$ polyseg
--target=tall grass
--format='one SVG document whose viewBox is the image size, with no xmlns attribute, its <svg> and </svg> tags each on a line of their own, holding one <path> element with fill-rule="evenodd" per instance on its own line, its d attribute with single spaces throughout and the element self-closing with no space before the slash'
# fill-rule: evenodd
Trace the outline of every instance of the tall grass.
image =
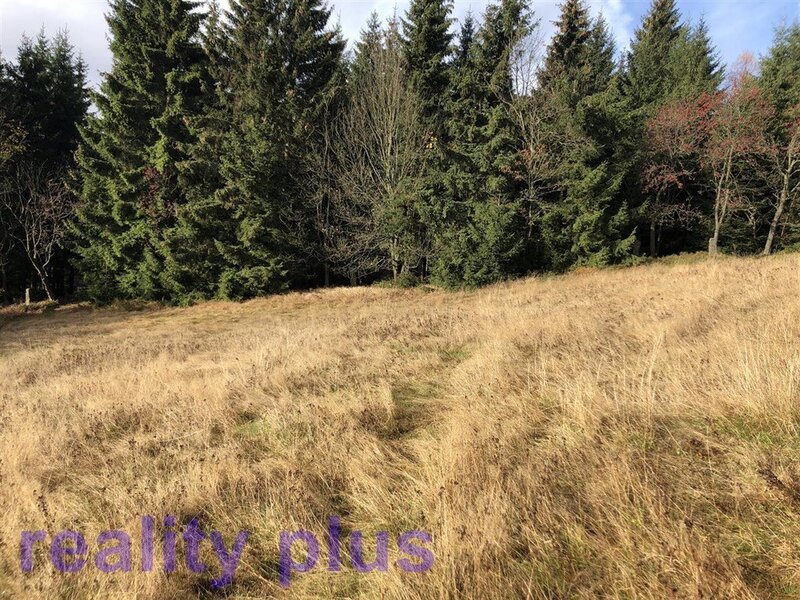
<svg viewBox="0 0 800 600">
<path fill-rule="evenodd" d="M 45 315 L 22 315 L 0 325 L 0 597 L 77 598 L 289 597 L 294 598 L 791 598 L 800 596 L 800 257 L 677 262 L 521 281 L 465 293 L 380 289 L 341 289 L 268 298 L 243 304 L 211 303 L 190 308 L 127 312 L 117 309 L 64 308 Z M 138 544 L 133 543 L 133 571 L 106 575 L 91 567 L 67 576 L 53 569 L 42 549 L 29 576 L 19 570 L 20 531 L 75 529 L 85 533 L 90 544 L 102 529 L 123 529 L 136 537 L 144 514 L 199 518 L 203 527 L 224 533 L 229 546 L 239 529 L 252 532 L 233 586 L 220 593 L 207 587 L 211 574 L 172 573 L 138 571 Z M 434 568 L 424 574 L 386 573 L 327 572 L 325 552 L 314 571 L 295 576 L 288 591 L 277 584 L 279 531 L 308 528 L 323 537 L 330 514 L 340 515 L 346 532 L 425 530 L 433 535 Z"/>
</svg>

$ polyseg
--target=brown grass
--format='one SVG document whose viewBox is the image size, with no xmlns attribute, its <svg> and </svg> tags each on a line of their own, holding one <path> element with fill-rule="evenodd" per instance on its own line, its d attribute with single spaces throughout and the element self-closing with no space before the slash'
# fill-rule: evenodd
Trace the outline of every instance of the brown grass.
<svg viewBox="0 0 800 600">
<path fill-rule="evenodd" d="M 229 544 L 239 529 L 252 532 L 234 585 L 225 592 L 232 597 L 353 598 L 791 598 L 800 596 L 800 256 L 664 263 L 516 282 L 469 293 L 342 289 L 269 298 L 243 304 L 211 303 L 187 309 L 119 310 L 76 307 L 0 321 L 0 598 L 176 598 L 221 596 L 183 566 L 173 575 L 139 572 L 137 537 L 141 515 L 200 517 L 204 528 L 221 530 Z M 434 535 L 435 567 L 426 574 L 327 572 L 324 548 L 317 570 L 295 577 L 288 592 L 277 584 L 278 532 L 306 527 L 323 539 L 329 514 L 341 515 L 346 530 L 399 532 L 419 528 Z M 134 571 L 106 576 L 92 567 L 68 576 L 55 571 L 40 551 L 32 575 L 19 571 L 20 531 L 71 529 L 85 532 L 91 548 L 97 532 L 118 527 L 134 535 Z"/>
</svg>

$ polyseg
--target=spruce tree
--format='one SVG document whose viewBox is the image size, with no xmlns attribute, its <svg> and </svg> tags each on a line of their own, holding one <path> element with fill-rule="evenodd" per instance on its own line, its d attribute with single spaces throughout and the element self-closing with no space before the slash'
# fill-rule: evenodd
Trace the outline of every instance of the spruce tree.
<svg viewBox="0 0 800 600">
<path fill-rule="evenodd" d="M 41 32 L 34 42 L 24 36 L 18 50 L 17 63 L 9 68 L 8 99 L 4 104 L 9 116 L 27 132 L 27 158 L 29 162 L 45 165 L 49 170 L 61 169 L 70 163 L 79 138 L 78 127 L 84 121 L 89 105 L 86 84 L 86 66 L 81 58 L 75 56 L 75 52 L 66 34 L 61 31 L 50 41 Z"/>
<path fill-rule="evenodd" d="M 480 63 L 480 48 L 476 35 L 474 18 L 470 12 L 466 17 L 460 29 L 456 54 L 452 66 L 451 84 L 446 105 L 446 170 L 441 179 L 444 183 L 440 209 L 441 218 L 434 235 L 433 260 L 431 266 L 431 277 L 438 283 L 451 287 L 458 287 L 470 278 L 466 273 L 470 268 L 467 264 L 473 251 L 471 219 L 471 207 L 477 198 L 484 197 L 484 180 L 480 167 L 480 152 L 483 142 L 483 129 L 486 123 L 485 107 L 487 102 L 489 76 L 484 76 Z"/>
<path fill-rule="evenodd" d="M 243 298 L 283 289 L 290 283 L 302 285 L 315 275 L 315 266 L 309 264 L 314 256 L 310 193 L 310 156 L 316 149 L 320 132 L 320 121 L 337 87 L 344 44 L 338 31 L 327 29 L 330 11 L 320 0 L 243 0 L 232 3 L 229 54 L 231 76 L 229 85 L 232 98 L 231 127 L 222 146 L 221 166 L 224 183 L 220 199 L 235 227 L 231 241 L 219 244 L 225 263 L 218 292 L 223 297 Z"/>
<path fill-rule="evenodd" d="M 576 121 L 587 143 L 573 149 L 574 170 L 567 179 L 567 194 L 574 213 L 572 251 L 578 264 L 597 266 L 618 263 L 629 257 L 633 250 L 635 239 L 631 213 L 622 192 L 623 181 L 630 165 L 627 161 L 630 148 L 625 139 L 630 123 L 627 108 L 616 84 L 617 75 L 614 70 L 615 47 L 605 20 L 601 16 L 593 24 L 587 48 L 588 77 L 585 95 L 576 112 Z"/>
<path fill-rule="evenodd" d="M 550 191 L 542 196 L 541 215 L 537 226 L 541 243 L 541 252 L 546 266 L 558 270 L 566 268 L 574 263 L 572 225 L 575 219 L 575 208 L 569 196 L 569 179 L 575 176 L 575 163 L 581 160 L 579 153 L 583 151 L 586 141 L 576 118 L 576 111 L 585 94 L 589 74 L 588 49 L 592 32 L 588 11 L 582 0 L 567 0 L 562 6 L 556 32 L 548 45 L 544 61 L 538 73 L 539 85 L 535 93 L 536 109 L 549 117 L 541 124 L 546 146 L 542 151 L 548 153 L 548 163 L 555 165 L 544 187 Z"/>
<path fill-rule="evenodd" d="M 201 109 L 204 56 L 198 41 L 198 34 L 203 17 L 197 10 L 199 3 L 186 0 L 113 0 L 107 19 L 111 33 L 112 67 L 94 98 L 98 113 L 90 118 L 82 133 L 84 142 L 79 154 L 83 183 L 83 200 L 78 222 L 76 247 L 89 294 L 98 299 L 117 297 L 164 299 L 171 297 L 169 275 L 164 269 L 165 239 L 175 225 L 178 208 L 185 203 L 187 161 L 193 138 L 188 123 Z"/>
<path fill-rule="evenodd" d="M 452 4 L 446 0 L 412 0 L 406 17 L 402 20 L 403 32 L 403 50 L 409 75 L 422 104 L 423 119 L 429 123 L 434 136 L 440 133 L 444 113 L 442 109 L 449 83 L 448 59 L 450 55 L 452 38 L 450 31 Z"/>
<path fill-rule="evenodd" d="M 586 49 L 587 77 L 586 94 L 590 95 L 603 92 L 609 88 L 616 69 L 615 56 L 616 48 L 607 22 L 602 15 L 596 19 L 592 25 Z"/>
<path fill-rule="evenodd" d="M 75 56 L 75 52 L 65 32 L 59 32 L 53 40 L 48 72 L 50 95 L 49 123 L 47 137 L 48 147 L 58 163 L 71 163 L 73 154 L 79 141 L 79 127 L 84 123 L 89 107 L 89 99 L 86 76 L 87 68 L 82 58 Z"/>
<path fill-rule="evenodd" d="M 794 24 L 778 29 L 772 44 L 767 54 L 761 62 L 761 72 L 760 79 L 761 85 L 774 104 L 779 115 L 783 118 L 796 117 L 796 111 L 800 104 L 800 25 Z"/>
<path fill-rule="evenodd" d="M 518 0 L 506 0 L 488 8 L 476 41 L 472 42 L 473 30 L 471 19 L 466 20 L 461 32 L 459 48 L 454 67 L 454 86 L 448 110 L 448 145 L 451 162 L 446 177 L 450 216 L 437 237 L 437 254 L 433 272 L 435 279 L 449 285 L 478 285 L 496 281 L 514 271 L 522 245 L 520 139 L 509 113 L 515 94 L 511 72 L 514 51 L 536 25 L 526 2 Z"/>
<path fill-rule="evenodd" d="M 78 140 L 78 127 L 84 120 L 88 107 L 84 61 L 77 57 L 66 34 L 60 31 L 51 41 L 42 33 L 33 41 L 24 37 L 18 50 L 17 63 L 4 68 L 7 79 L 4 85 L 1 120 L 4 134 L 21 135 L 13 132 L 24 132 L 24 145 L 4 167 L 6 173 L 31 175 L 34 171 L 41 180 L 65 180 L 67 170 L 74 165 L 73 156 Z M 18 244 L 5 275 L 5 289 L 17 294 L 40 278 L 32 272 L 32 265 Z M 66 276 L 68 270 L 66 249 L 57 246 L 50 260 L 47 275 L 54 294 L 63 295 Z M 10 226 L 7 218 L 4 225 Z"/>
<path fill-rule="evenodd" d="M 515 50 L 537 25 L 534 21 L 527 0 L 502 0 L 500 4 L 487 9 L 479 50 L 479 69 L 488 80 L 488 91 L 483 139 L 480 149 L 482 171 L 486 181 L 487 199 L 479 199 L 476 215 L 483 221 L 481 261 L 485 265 L 479 272 L 481 282 L 500 279 L 520 250 L 520 199 L 522 190 L 520 172 L 520 139 L 510 115 L 510 109 L 515 97 L 512 70 Z"/>
<path fill-rule="evenodd" d="M 438 231 L 443 226 L 446 210 L 444 196 L 443 173 L 447 170 L 445 118 L 445 106 L 450 83 L 450 67 L 451 45 L 453 37 L 450 32 L 452 4 L 447 0 L 413 0 L 402 23 L 402 50 L 409 81 L 420 102 L 420 119 L 426 130 L 426 158 L 422 184 L 416 195 L 410 235 L 416 240 L 414 244 L 422 249 L 422 256 L 418 271 L 424 278 L 430 269 L 431 249 Z"/>
<path fill-rule="evenodd" d="M 352 64 L 351 75 L 354 80 L 360 78 L 374 66 L 371 63 L 376 51 L 383 44 L 383 33 L 380 18 L 377 12 L 373 11 L 370 15 L 365 29 L 361 31 L 361 35 L 355 45 L 355 52 Z M 358 83 L 355 81 L 353 85 L 357 87 Z"/>
<path fill-rule="evenodd" d="M 687 25 L 681 28 L 679 37 L 674 46 L 670 58 L 670 69 L 673 79 L 672 89 L 668 93 L 669 99 L 694 99 L 705 93 L 715 93 L 723 82 L 724 74 L 724 69 L 714 47 L 711 42 L 706 22 L 702 19 L 697 26 L 693 27 Z"/>
<path fill-rule="evenodd" d="M 52 55 L 50 43 L 41 31 L 34 41 L 24 35 L 18 49 L 16 63 L 11 69 L 12 84 L 10 98 L 10 103 L 6 106 L 9 110 L 10 118 L 22 128 L 26 135 L 26 155 L 31 163 L 51 162 L 56 157 L 49 145 L 48 135 L 52 133 L 53 125 L 50 116 L 53 105 L 50 94 L 51 59 Z"/>
<path fill-rule="evenodd" d="M 626 69 L 622 87 L 628 108 L 633 116 L 634 136 L 642 141 L 634 151 L 633 166 L 624 185 L 628 199 L 640 223 L 642 236 L 648 240 L 649 256 L 656 256 L 658 252 L 659 223 L 657 215 L 662 211 L 653 205 L 654 199 L 643 194 L 644 187 L 641 175 L 644 169 L 644 133 L 647 120 L 653 117 L 672 92 L 675 83 L 672 60 L 681 36 L 680 16 L 673 0 L 654 0 L 641 25 L 636 31 L 626 58 Z"/>
<path fill-rule="evenodd" d="M 640 28 L 636 30 L 627 58 L 627 68 L 625 80 L 625 91 L 630 100 L 631 109 L 644 110 L 649 114 L 667 97 L 671 90 L 673 82 L 669 61 L 681 33 L 680 18 L 674 0 L 654 0 Z"/>
<path fill-rule="evenodd" d="M 587 64 L 587 48 L 591 35 L 590 21 L 588 11 L 582 0 L 566 0 L 562 6 L 560 16 L 556 23 L 557 29 L 548 47 L 542 68 L 539 73 L 539 87 L 547 92 L 561 96 L 560 100 L 573 109 L 581 97 L 585 94 L 589 70 Z"/>
<path fill-rule="evenodd" d="M 624 260 L 633 248 L 632 228 L 628 207 L 620 191 L 627 165 L 622 157 L 620 136 L 626 113 L 617 90 L 614 60 L 615 50 L 608 27 L 603 18 L 591 21 L 585 4 L 580 0 L 569 0 L 563 5 L 557 32 L 549 46 L 540 76 L 539 105 L 554 118 L 543 126 L 550 129 L 548 137 L 551 162 L 558 165 L 549 186 L 555 191 L 545 198 L 540 228 L 546 259 L 550 267 L 560 270 L 576 264 L 603 265 Z"/>
<path fill-rule="evenodd" d="M 708 236 L 699 231 L 692 233 L 686 230 L 686 224 L 672 223 L 663 217 L 675 212 L 663 202 L 685 202 L 685 193 L 659 199 L 645 193 L 641 175 L 644 170 L 644 135 L 646 124 L 668 101 L 695 100 L 700 94 L 716 92 L 722 80 L 722 68 L 713 48 L 704 21 L 694 28 L 680 23 L 680 16 L 673 0 L 654 0 L 649 12 L 638 30 L 627 57 L 627 67 L 623 89 L 632 118 L 632 132 L 641 142 L 631 149 L 632 167 L 624 185 L 631 206 L 635 208 L 636 217 L 641 226 L 640 231 L 651 256 L 657 256 L 662 245 L 669 247 L 690 247 L 694 244 L 703 245 Z"/>
<path fill-rule="evenodd" d="M 185 201 L 177 209 L 175 226 L 168 231 L 166 237 L 165 277 L 170 292 L 175 299 L 185 303 L 217 296 L 224 265 L 221 248 L 233 241 L 233 224 L 218 192 L 224 185 L 220 167 L 222 145 L 229 130 L 231 118 L 231 100 L 229 92 L 230 67 L 227 54 L 228 31 L 218 1 L 212 0 L 200 37 L 205 57 L 205 68 L 200 79 L 200 112 L 186 117 L 192 142 L 187 148 L 187 159 L 184 164 L 186 182 Z"/>
</svg>

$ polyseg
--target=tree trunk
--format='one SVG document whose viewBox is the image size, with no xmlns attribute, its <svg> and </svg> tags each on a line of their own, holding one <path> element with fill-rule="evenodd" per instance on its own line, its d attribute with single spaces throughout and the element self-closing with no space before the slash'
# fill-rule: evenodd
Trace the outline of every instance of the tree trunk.
<svg viewBox="0 0 800 600">
<path fill-rule="evenodd" d="M 771 222 L 766 242 L 762 255 L 765 256 L 771 254 L 772 249 L 776 232 L 784 211 L 788 195 L 788 191 L 786 188 L 786 183 L 781 192 L 781 196 L 774 216 Z"/>
<path fill-rule="evenodd" d="M 49 283 L 49 276 L 48 278 L 46 267 L 40 267 L 34 263 L 34 267 L 38 275 L 45 293 L 48 301 L 53 301 L 53 297 Z"/>
<path fill-rule="evenodd" d="M 654 219 L 650 223 L 650 241 L 649 239 L 650 247 L 650 257 L 655 259 L 657 252 L 657 225 Z"/>
<path fill-rule="evenodd" d="M 2 297 L 0 297 L 0 301 L 6 301 L 9 295 L 8 288 L 8 284 L 7 271 L 5 263 L 0 262 L 0 288 L 2 288 Z"/>
<path fill-rule="evenodd" d="M 715 203 L 714 224 L 714 229 L 713 236 L 709 239 L 708 248 L 709 254 L 714 255 L 718 253 L 718 245 L 722 223 L 724 216 L 724 214 L 720 205 L 721 201 L 719 197 Z"/>
<path fill-rule="evenodd" d="M 790 175 L 794 168 L 794 162 L 790 162 L 788 169 L 783 173 L 783 184 L 781 190 L 778 206 L 771 222 L 770 227 L 764 249 L 762 255 L 766 256 L 771 253 L 774 242 L 774 238 L 786 207 L 790 194 L 790 185 L 791 187 Z"/>
<path fill-rule="evenodd" d="M 727 190 L 723 192 L 723 197 L 718 193 L 715 203 L 714 212 L 714 229 L 713 236 L 709 239 L 708 250 L 709 254 L 713 255 L 718 253 L 718 245 L 722 223 L 725 217 L 727 202 Z"/>
<path fill-rule="evenodd" d="M 47 300 L 51 302 L 53 301 L 53 296 L 50 287 L 46 281 L 46 279 L 42 280 L 43 287 L 47 297 Z"/>
<path fill-rule="evenodd" d="M 726 217 L 730 198 L 730 190 L 729 186 L 731 179 L 733 156 L 733 148 L 728 150 L 725 162 L 724 171 L 716 186 L 716 192 L 714 208 L 714 231 L 713 236 L 709 240 L 708 250 L 709 254 L 714 255 L 718 253 L 718 245 L 720 234 L 722 224 Z"/>
</svg>

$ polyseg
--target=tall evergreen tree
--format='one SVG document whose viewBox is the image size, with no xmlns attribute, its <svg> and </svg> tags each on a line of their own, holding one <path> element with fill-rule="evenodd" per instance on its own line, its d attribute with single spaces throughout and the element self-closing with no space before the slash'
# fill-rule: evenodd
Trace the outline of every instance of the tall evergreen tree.
<svg viewBox="0 0 800 600">
<path fill-rule="evenodd" d="M 586 60 L 587 66 L 587 79 L 586 94 L 590 95 L 606 91 L 610 86 L 616 67 L 615 58 L 616 48 L 607 22 L 601 14 L 592 24 L 586 50 L 587 54 Z"/>
<path fill-rule="evenodd" d="M 539 105 L 554 118 L 543 126 L 550 129 L 548 151 L 553 155 L 549 162 L 557 165 L 550 188 L 555 191 L 545 200 L 540 228 L 547 264 L 553 268 L 563 269 L 575 264 L 601 265 L 623 260 L 633 248 L 629 211 L 620 191 L 626 165 L 621 158 L 621 132 L 625 115 L 617 89 L 614 60 L 615 48 L 607 24 L 602 17 L 592 21 L 582 0 L 568 0 L 563 5 L 557 31 L 548 48 L 543 67 L 539 73 L 540 87 L 537 93 Z"/>
<path fill-rule="evenodd" d="M 63 168 L 70 161 L 79 139 L 78 126 L 82 124 L 89 106 L 86 77 L 86 64 L 77 56 L 65 32 L 59 32 L 52 40 L 48 40 L 42 31 L 34 41 L 24 36 L 19 47 L 16 64 L 9 67 L 8 100 L 4 105 L 10 117 L 27 132 L 27 158 L 29 162 L 46 163 L 50 169 Z"/>
<path fill-rule="evenodd" d="M 655 115 L 673 91 L 675 84 L 672 59 L 682 34 L 679 13 L 673 0 L 654 0 L 641 25 L 636 31 L 626 58 L 626 68 L 623 86 L 626 101 L 633 117 L 634 136 L 643 141 L 646 122 Z M 639 149 L 634 150 L 633 166 L 624 185 L 631 206 L 635 207 L 635 211 L 642 228 L 642 234 L 649 238 L 648 248 L 651 256 L 657 256 L 660 233 L 659 215 L 665 211 L 654 205 L 654 198 L 649 198 L 643 194 L 644 186 L 641 175 L 644 169 L 644 152 L 642 143 Z"/>
<path fill-rule="evenodd" d="M 83 125 L 89 108 L 89 96 L 87 88 L 87 68 L 82 58 L 77 56 L 65 32 L 59 32 L 53 40 L 49 68 L 50 105 L 47 138 L 47 144 L 51 152 L 55 157 L 56 162 L 70 162 L 80 138 L 79 127 Z"/>
<path fill-rule="evenodd" d="M 67 169 L 74 165 L 73 156 L 78 140 L 78 127 L 84 119 L 88 108 L 86 85 L 86 68 L 81 58 L 77 57 L 66 34 L 60 31 L 51 41 L 42 32 L 34 41 L 24 37 L 19 47 L 16 64 L 4 66 L 6 79 L 2 93 L 3 133 L 13 132 L 13 137 L 24 131 L 24 145 L 5 166 L 5 173 L 28 177 L 35 172 L 37 181 L 63 181 Z M 12 293 L 19 293 L 26 287 L 39 285 L 40 274 L 34 275 L 31 261 L 18 243 L 5 276 L 3 288 Z M 48 262 L 46 277 L 56 295 L 64 295 L 68 270 L 66 250 L 62 247 L 56 247 Z M 5 220 L 6 228 L 13 221 Z"/>
<path fill-rule="evenodd" d="M 51 46 L 42 30 L 34 41 L 24 35 L 17 51 L 16 64 L 11 67 L 11 97 L 8 106 L 10 117 L 26 132 L 27 157 L 32 162 L 39 163 L 52 160 L 54 156 L 49 146 L 48 135 L 52 130 L 50 115 L 53 104 L 50 97 Z"/>
<path fill-rule="evenodd" d="M 235 228 L 231 242 L 219 244 L 225 263 L 219 289 L 220 296 L 246 297 L 282 289 L 290 283 L 302 285 L 315 273 L 308 263 L 313 259 L 310 208 L 310 155 L 315 149 L 320 132 L 319 122 L 336 90 L 344 44 L 338 31 L 327 29 L 330 11 L 320 0 L 243 0 L 232 3 L 229 54 L 231 74 L 232 126 L 223 145 L 222 174 L 225 181 L 220 198 Z"/>
<path fill-rule="evenodd" d="M 352 67 L 352 78 L 358 78 L 374 66 L 371 63 L 376 51 L 383 44 L 383 35 L 380 17 L 375 10 L 370 15 L 365 29 L 361 31 L 361 34 L 355 45 L 355 52 Z"/>
<path fill-rule="evenodd" d="M 445 105 L 450 82 L 450 64 L 452 36 L 450 32 L 452 4 L 449 0 L 413 0 L 402 23 L 402 49 L 409 80 L 420 103 L 420 118 L 426 129 L 426 157 L 422 183 L 416 197 L 412 236 L 416 238 L 416 245 L 423 249 L 418 271 L 424 277 L 430 269 L 431 250 L 437 230 L 441 227 L 446 209 L 443 200 L 445 192 L 441 177 L 446 170 Z"/>
<path fill-rule="evenodd" d="M 449 126 L 448 145 L 451 161 L 447 175 L 450 218 L 439 231 L 436 247 L 438 251 L 433 271 L 435 279 L 450 285 L 478 285 L 498 280 L 513 271 L 522 245 L 520 150 L 519 136 L 509 112 L 515 94 L 511 70 L 515 50 L 537 25 L 526 2 L 519 0 L 504 0 L 499 4 L 488 7 L 476 42 L 472 42 L 473 31 L 471 18 L 465 22 L 460 35 L 460 48 L 455 62 L 453 91 L 448 111 Z"/>
<path fill-rule="evenodd" d="M 573 109 L 585 92 L 589 71 L 587 63 L 587 48 L 591 35 L 591 29 L 588 11 L 582 0 L 566 0 L 562 6 L 560 16 L 556 24 L 557 29 L 548 47 L 544 62 L 539 74 L 539 85 L 541 89 L 562 96 L 561 100 Z"/>
<path fill-rule="evenodd" d="M 586 83 L 586 94 L 576 112 L 576 121 L 587 143 L 574 148 L 574 170 L 567 180 L 567 194 L 575 214 L 572 229 L 573 242 L 572 251 L 579 264 L 604 265 L 623 261 L 633 252 L 635 240 L 634 229 L 628 204 L 622 193 L 622 184 L 630 166 L 627 158 L 631 149 L 625 137 L 630 124 L 627 108 L 620 94 L 616 79 L 614 60 L 615 47 L 605 20 L 601 16 L 593 23 L 587 49 L 586 65 L 589 76 Z"/>
<path fill-rule="evenodd" d="M 450 53 L 453 36 L 450 32 L 452 4 L 446 0 L 412 0 L 408 13 L 402 21 L 403 31 L 403 49 L 408 71 L 413 85 L 422 103 L 422 116 L 432 128 L 432 135 L 439 134 L 443 116 L 443 105 L 449 84 L 448 60 Z"/>
<path fill-rule="evenodd" d="M 231 103 L 229 90 L 230 68 L 227 52 L 229 31 L 225 24 L 221 8 L 217 0 L 212 0 L 200 37 L 205 57 L 205 68 L 200 79 L 200 111 L 186 118 L 192 141 L 187 148 L 187 159 L 184 164 L 186 179 L 185 202 L 178 207 L 176 214 L 176 225 L 166 233 L 165 277 L 170 292 L 177 301 L 186 302 L 217 296 L 224 265 L 220 248 L 233 240 L 230 216 L 217 193 L 224 185 L 220 167 L 221 148 L 230 127 L 231 115 Z"/>
<path fill-rule="evenodd" d="M 762 86 L 773 102 L 778 113 L 784 117 L 798 116 L 795 111 L 800 107 L 800 24 L 794 24 L 777 29 L 772 45 L 767 54 L 761 62 L 761 73 L 760 80 Z"/>
<path fill-rule="evenodd" d="M 630 100 L 631 108 L 637 110 L 643 109 L 648 113 L 652 113 L 655 107 L 661 104 L 670 92 L 673 84 L 672 75 L 668 60 L 681 34 L 680 17 L 674 0 L 654 0 L 641 26 L 636 30 L 627 58 L 627 68 L 625 80 L 625 91 Z"/>
<path fill-rule="evenodd" d="M 715 93 L 723 82 L 724 74 L 724 69 L 709 36 L 708 27 L 703 19 L 694 27 L 687 25 L 682 27 L 678 38 L 673 48 L 670 58 L 670 69 L 673 79 L 672 88 L 668 95 L 672 99 L 695 99 L 703 93 Z"/>
<path fill-rule="evenodd" d="M 475 232 L 471 224 L 472 206 L 478 197 L 484 198 L 485 181 L 480 168 L 481 161 L 480 151 L 484 142 L 484 129 L 486 125 L 489 75 L 482 70 L 484 66 L 473 16 L 469 12 L 460 29 L 456 53 L 452 67 L 451 85 L 446 107 L 446 126 L 447 152 L 446 171 L 442 177 L 444 192 L 441 196 L 440 219 L 435 234 L 431 275 L 436 282 L 453 287 L 472 282 L 470 273 L 477 270 L 469 264 L 473 249 Z"/>
<path fill-rule="evenodd" d="M 175 226 L 178 208 L 185 203 L 185 193 L 188 186 L 186 166 L 193 137 L 188 122 L 201 111 L 204 56 L 198 37 L 203 15 L 197 12 L 198 3 L 187 0 L 113 0 L 107 19 L 111 33 L 112 67 L 94 98 L 99 113 L 91 117 L 83 131 L 83 143 L 79 156 L 83 179 L 82 202 L 77 229 L 77 251 L 90 294 L 96 298 L 123 297 L 158 299 L 170 297 L 170 282 L 164 269 L 165 239 L 168 231 Z"/>
<path fill-rule="evenodd" d="M 562 269 L 571 265 L 575 259 L 571 252 L 572 243 L 571 226 L 573 219 L 573 211 L 569 204 L 565 182 L 570 174 L 567 158 L 568 150 L 582 147 L 581 133 L 576 123 L 575 112 L 586 88 L 585 81 L 588 74 L 587 52 L 591 31 L 588 10 L 581 0 L 566 0 L 562 6 L 559 18 L 556 22 L 557 29 L 547 48 L 544 60 L 538 72 L 538 86 L 534 93 L 535 109 L 548 116 L 540 125 L 546 147 L 539 151 L 547 154 L 547 161 L 554 166 L 548 177 L 547 186 L 548 192 L 543 195 L 537 227 L 538 233 L 533 242 L 541 246 L 539 250 L 544 264 L 549 268 Z"/>
<path fill-rule="evenodd" d="M 521 147 L 519 134 L 509 112 L 516 94 L 512 72 L 516 49 L 538 27 L 527 0 L 501 0 L 500 4 L 488 8 L 480 38 L 479 55 L 479 70 L 488 80 L 488 95 L 485 107 L 485 120 L 479 152 L 481 173 L 485 179 L 485 196 L 480 195 L 473 200 L 472 223 L 477 244 L 475 255 L 471 260 L 473 268 L 468 271 L 471 283 L 485 283 L 498 280 L 515 269 L 515 262 L 522 248 L 523 230 L 521 203 L 522 183 L 520 156 Z"/>
<path fill-rule="evenodd" d="M 632 130 L 637 138 L 643 141 L 647 121 L 655 116 L 659 109 L 669 101 L 693 100 L 704 92 L 711 93 L 717 90 L 723 78 L 722 68 L 710 40 L 704 20 L 694 28 L 680 23 L 680 16 L 673 0 L 654 0 L 641 26 L 636 32 L 627 60 L 627 68 L 623 89 L 633 119 Z M 657 256 L 662 246 L 670 247 L 697 244 L 702 246 L 707 236 L 698 231 L 692 234 L 687 231 L 688 223 L 671 223 L 671 218 L 664 219 L 664 215 L 671 215 L 676 212 L 669 206 L 664 206 L 665 198 L 658 199 L 643 192 L 645 186 L 640 176 L 644 171 L 644 143 L 640 143 L 632 151 L 632 168 L 625 184 L 630 204 L 635 207 L 643 236 L 647 238 L 648 254 Z M 670 196 L 669 202 L 685 203 L 685 194 Z"/>
</svg>

